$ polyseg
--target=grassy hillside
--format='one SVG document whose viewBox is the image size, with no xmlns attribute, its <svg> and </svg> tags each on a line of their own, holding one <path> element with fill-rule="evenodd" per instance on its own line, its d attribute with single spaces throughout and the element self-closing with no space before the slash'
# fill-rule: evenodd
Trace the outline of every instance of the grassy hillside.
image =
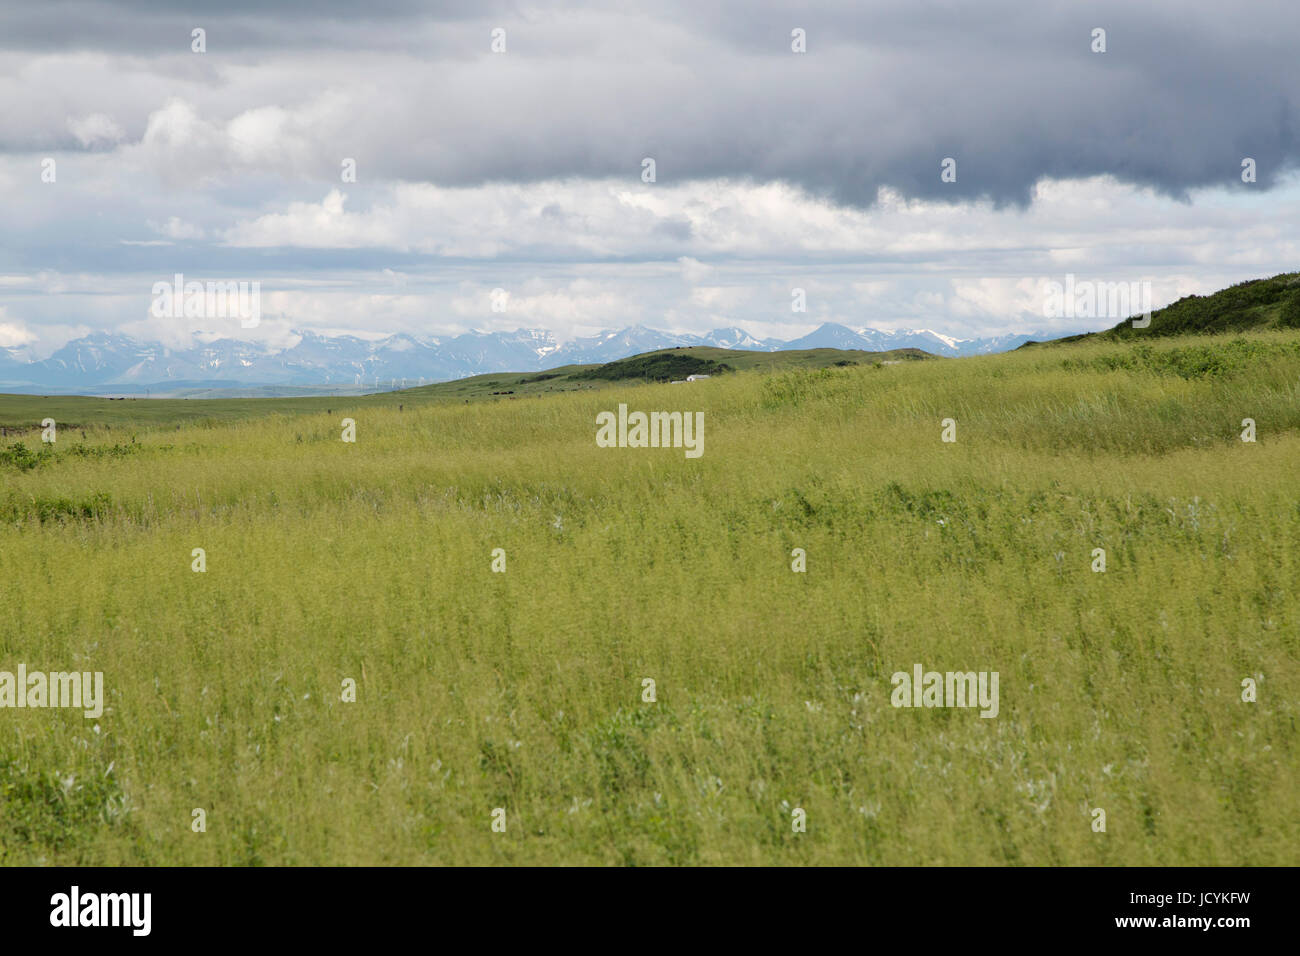
<svg viewBox="0 0 1300 956">
<path fill-rule="evenodd" d="M 1186 296 L 1164 308 L 1152 312 L 1150 327 L 1134 329 L 1131 317 L 1102 332 L 1065 337 L 1054 342 L 1061 343 L 1096 340 L 1141 340 L 1172 336 L 1237 333 L 1255 331 L 1300 329 L 1300 273 L 1287 273 L 1264 279 L 1246 281 L 1207 296 Z M 1042 343 L 1026 343 L 1031 347 Z"/>
<path fill-rule="evenodd" d="M 797 350 L 781 352 L 752 352 L 703 347 L 686 347 L 657 351 L 603 365 L 569 365 L 543 372 L 491 373 L 438 384 L 360 396 L 298 396 L 278 398 L 161 399 L 0 394 L 0 428 L 20 435 L 40 433 L 39 423 L 48 416 L 70 430 L 156 427 L 192 423 L 205 426 L 265 415 L 350 414 L 365 410 L 406 408 L 451 402 L 501 401 L 513 397 L 536 396 L 602 388 L 618 380 L 646 378 L 644 364 L 664 355 L 687 359 L 687 363 L 721 363 L 734 370 L 757 371 L 865 364 L 931 358 L 927 353 L 913 348 L 881 352 L 827 349 Z"/>
<path fill-rule="evenodd" d="M 355 402 L 326 414 L 138 424 L 134 443 L 114 433 L 63 438 L 42 462 L 0 464 L 0 669 L 102 670 L 109 704 L 98 721 L 64 710 L 0 710 L 0 862 L 12 864 L 557 864 L 1291 864 L 1300 838 L 1300 502 L 1300 335 L 1275 332 L 1223 339 L 1154 340 L 1140 363 L 1128 344 L 1101 341 L 956 361 L 728 374 L 686 386 L 613 383 L 526 402 Z M 619 404 L 705 413 L 705 452 L 595 446 L 595 416 Z M 1000 713 L 891 707 L 892 673 L 933 669 L 1000 672 Z M 1226 348 L 1221 361 L 1199 369 L 1176 350 Z M 341 415 L 357 418 L 356 443 L 340 441 Z M 1258 442 L 1239 440 L 1244 417 L 1257 422 Z M 1258 701 L 1242 702 L 1242 679 L 1257 681 Z M 193 548 L 206 549 L 206 573 L 191 571 Z M 807 573 L 792 572 L 793 549 L 807 551 Z M 193 809 L 206 810 L 207 832 L 191 832 Z M 507 832 L 491 831 L 493 809 L 506 810 Z M 792 832 L 794 809 L 807 811 L 807 832 Z M 945 418 L 956 420 L 956 442 L 940 441 Z M 1106 833 L 1092 831 L 1095 808 L 1106 811 Z"/>
</svg>

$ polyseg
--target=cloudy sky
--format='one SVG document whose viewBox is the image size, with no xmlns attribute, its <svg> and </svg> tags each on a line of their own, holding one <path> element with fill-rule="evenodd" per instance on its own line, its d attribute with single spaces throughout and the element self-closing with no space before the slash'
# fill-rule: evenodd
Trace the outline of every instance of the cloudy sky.
<svg viewBox="0 0 1300 956">
<path fill-rule="evenodd" d="M 1157 303 L 1300 267 L 1300 71 L 1295 67 L 1300 8 L 1293 0 L 1189 0 L 774 3 L 769 0 L 535 3 L 306 0 L 46 0 L 0 7 L 0 341 L 40 357 L 73 337 L 106 330 L 182 345 L 202 324 L 150 316 L 153 283 L 173 277 L 261 282 L 262 325 L 207 330 L 288 344 L 295 328 L 365 335 L 547 327 L 562 338 L 636 324 L 687 332 L 738 325 L 758 335 L 797 336 L 826 321 L 881 328 L 929 328 L 958 337 L 1115 324 L 1044 317 L 1044 281 L 1150 281 Z M 509 291 L 506 311 L 491 310 L 493 288 Z M 793 288 L 806 289 L 807 312 L 792 312 Z M 944 159 L 956 160 L 956 182 L 941 181 Z M 1243 159 L 1255 160 L 1256 182 L 1242 182 Z M 1105 29 L 1105 53 L 1093 52 L 1095 28 Z M 655 182 L 643 181 L 644 159 L 654 159 Z M 192 50 L 201 27 L 207 51 Z"/>
</svg>

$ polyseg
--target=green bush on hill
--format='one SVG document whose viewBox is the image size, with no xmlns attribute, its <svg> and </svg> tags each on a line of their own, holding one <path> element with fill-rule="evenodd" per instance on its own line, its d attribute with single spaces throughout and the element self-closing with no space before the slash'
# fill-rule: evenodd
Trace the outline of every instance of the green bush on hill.
<svg viewBox="0 0 1300 956">
<path fill-rule="evenodd" d="M 713 375 L 733 371 L 732 366 L 709 359 L 704 359 L 678 352 L 658 352 L 610 363 L 572 375 L 572 379 L 639 380 L 662 382 L 683 379 L 692 374 Z"/>
<path fill-rule="evenodd" d="M 1189 295 L 1153 313 L 1149 328 L 1133 328 L 1131 318 L 1126 318 L 1103 335 L 1108 337 L 1135 338 L 1200 333 L 1225 333 L 1277 327 L 1300 327 L 1300 274 L 1293 273 L 1243 282 L 1208 296 Z"/>
<path fill-rule="evenodd" d="M 1296 289 L 1284 303 L 1279 316 L 1279 326 L 1286 328 L 1300 328 L 1300 289 Z"/>
</svg>

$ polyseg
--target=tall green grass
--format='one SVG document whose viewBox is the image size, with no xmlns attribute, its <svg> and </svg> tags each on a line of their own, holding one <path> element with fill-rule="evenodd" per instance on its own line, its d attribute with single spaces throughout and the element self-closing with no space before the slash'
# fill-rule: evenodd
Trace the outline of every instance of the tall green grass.
<svg viewBox="0 0 1300 956">
<path fill-rule="evenodd" d="M 63 710 L 0 710 L 0 861 L 11 864 L 1273 864 L 1292 863 L 1300 832 L 1300 771 L 1296 743 L 1300 569 L 1300 367 L 1294 333 L 1156 343 L 1147 354 L 1101 343 L 952 361 L 761 374 L 468 405 L 379 408 L 338 399 L 334 413 L 136 429 L 136 452 L 73 453 L 63 439 L 34 467 L 0 463 L 0 670 L 103 670 L 110 702 L 98 722 Z M 892 709 L 890 675 L 919 663 L 932 670 L 998 670 L 1000 715 L 982 720 L 973 709 Z M 596 448 L 595 415 L 621 402 L 635 409 L 704 411 L 706 451 Z M 357 418 L 357 443 L 340 442 L 340 418 Z M 1242 418 L 1257 421 L 1258 443 L 1239 441 Z M 940 442 L 941 419 L 957 420 L 957 443 Z M 791 549 L 806 549 L 808 573 L 791 572 Z M 207 573 L 191 572 L 192 549 L 206 549 Z M 1245 677 L 1258 681 L 1258 702 L 1240 700 Z M 793 808 L 807 810 L 807 833 L 792 833 Z M 1187 347 L 1219 355 L 1199 371 Z M 192 809 L 207 811 L 207 832 L 191 831 Z M 1096 547 L 1107 550 L 1107 572 L 1090 571 Z M 357 703 L 340 700 L 344 679 L 357 681 Z M 1106 810 L 1107 832 L 1092 832 L 1092 809 Z M 506 809 L 506 833 L 490 830 L 495 807 Z M 490 571 L 493 548 L 507 554 L 505 574 Z M 656 681 L 657 702 L 642 702 L 642 679 Z"/>
</svg>

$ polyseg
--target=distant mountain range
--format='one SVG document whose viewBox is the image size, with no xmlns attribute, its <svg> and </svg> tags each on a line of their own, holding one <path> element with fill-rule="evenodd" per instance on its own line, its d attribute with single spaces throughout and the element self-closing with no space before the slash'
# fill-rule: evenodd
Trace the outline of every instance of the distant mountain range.
<svg viewBox="0 0 1300 956">
<path fill-rule="evenodd" d="M 703 335 L 669 333 L 636 326 L 560 343 L 546 330 L 520 329 L 513 332 L 472 332 L 443 339 L 397 334 L 375 341 L 302 332 L 293 347 L 275 350 L 235 339 L 217 339 L 181 350 L 119 334 L 99 333 L 69 342 L 44 360 L 34 361 L 21 350 L 0 348 L 0 391 L 73 394 L 174 393 L 190 390 L 255 388 L 272 386 L 374 391 L 451 380 L 484 373 L 541 371 L 571 364 L 601 364 L 656 349 L 689 345 L 760 351 L 829 348 L 883 351 L 908 347 L 947 357 L 1008 351 L 1030 340 L 1053 337 L 1043 332 L 978 339 L 955 339 L 929 330 L 883 331 L 827 323 L 805 336 L 789 341 L 757 338 L 739 328 L 718 329 Z"/>
</svg>

